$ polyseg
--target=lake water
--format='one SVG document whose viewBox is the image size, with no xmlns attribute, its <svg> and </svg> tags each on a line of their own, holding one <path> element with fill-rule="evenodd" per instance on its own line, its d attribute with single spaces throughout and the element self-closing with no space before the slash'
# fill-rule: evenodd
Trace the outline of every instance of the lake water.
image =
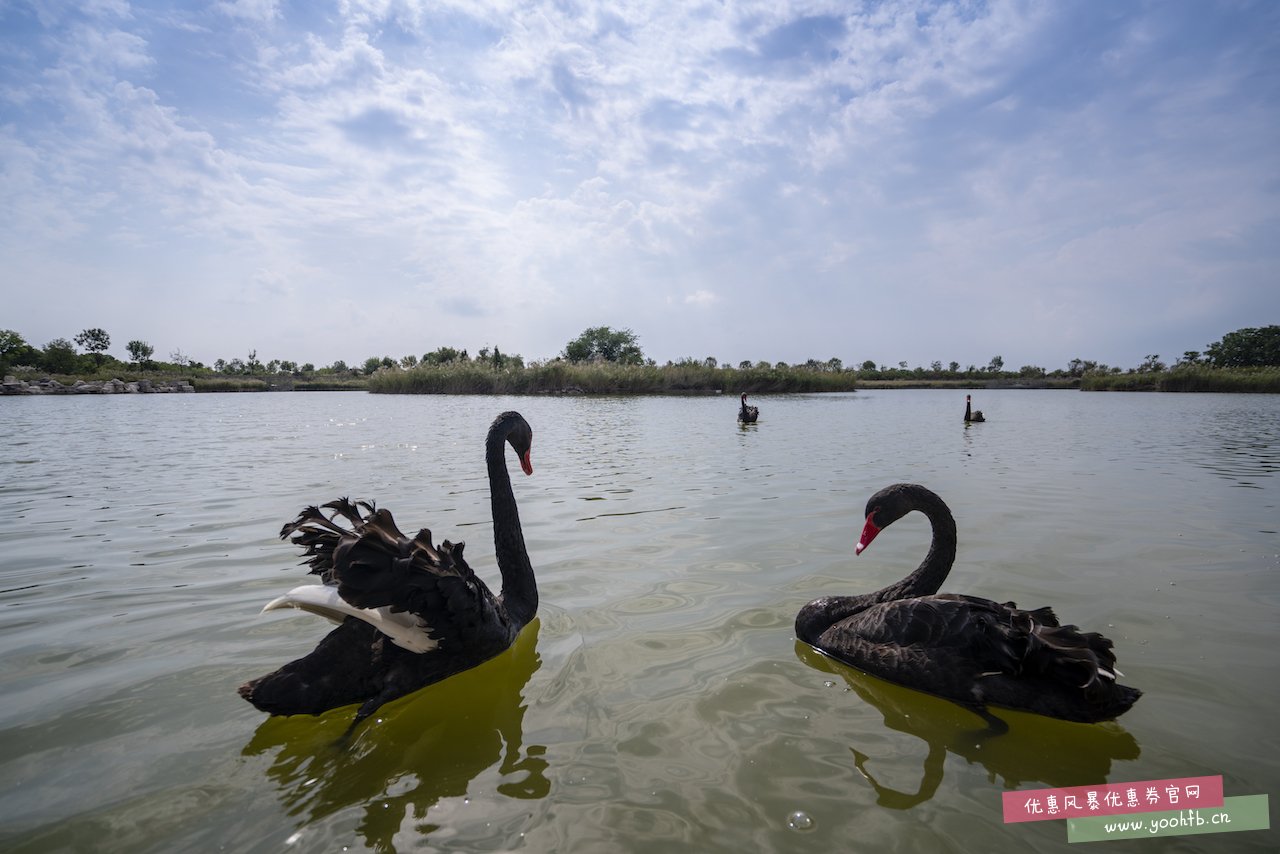
<svg viewBox="0 0 1280 854">
<path fill-rule="evenodd" d="M 976 392 L 988 423 L 963 426 L 963 392 L 890 390 L 833 395 L 758 396 L 760 423 L 738 427 L 735 397 L 517 398 L 366 395 L 359 393 L 9 398 L 0 401 L 0 847 L 8 851 L 301 851 L 792 852 L 1070 851 L 1063 821 L 1002 824 L 1002 791 L 1222 774 L 1226 795 L 1280 794 L 1276 612 L 1280 601 L 1280 396 L 1117 394 L 1017 390 Z M 304 505 L 343 496 L 377 499 L 407 531 L 428 525 L 438 538 L 466 539 L 471 566 L 496 586 L 482 445 L 488 422 L 502 409 L 518 408 L 534 427 L 533 477 L 514 475 L 527 544 L 540 581 L 541 614 L 507 655 L 386 707 L 344 747 L 336 744 L 353 711 L 271 720 L 237 697 L 236 686 L 311 650 L 329 624 L 298 612 L 258 613 L 267 600 L 308 579 L 278 529 Z M 793 640 L 794 613 L 812 597 L 874 590 L 910 572 L 928 547 L 928 523 L 914 513 L 852 558 L 867 497 L 902 479 L 928 484 L 952 506 L 961 536 L 957 565 L 944 589 L 1037 606 L 1114 639 L 1124 680 L 1146 694 L 1118 723 L 1088 726 L 1008 713 L 1009 734 L 982 740 L 977 719 L 951 704 L 824 663 Z M 1276 830 L 1109 843 L 1108 851 L 1276 851 Z"/>
</svg>

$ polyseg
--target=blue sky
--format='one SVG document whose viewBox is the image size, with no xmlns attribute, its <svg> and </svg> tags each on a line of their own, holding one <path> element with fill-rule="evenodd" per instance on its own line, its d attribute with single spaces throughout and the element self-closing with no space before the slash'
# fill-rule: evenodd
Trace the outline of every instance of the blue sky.
<svg viewBox="0 0 1280 854">
<path fill-rule="evenodd" d="M 1132 368 L 1153 352 L 1169 362 L 1238 328 L 1280 323 L 1280 3 L 1269 2 L 669 2 L 414 2 L 410 0 L 35 3 L 0 1 L 0 323 L 38 346 L 95 325 L 109 331 L 117 357 L 132 338 L 209 363 L 248 355 L 319 364 L 492 345 L 532 360 L 552 357 L 587 326 L 630 327 L 652 359 L 908 361 L 1059 368 L 1076 357 Z"/>
</svg>

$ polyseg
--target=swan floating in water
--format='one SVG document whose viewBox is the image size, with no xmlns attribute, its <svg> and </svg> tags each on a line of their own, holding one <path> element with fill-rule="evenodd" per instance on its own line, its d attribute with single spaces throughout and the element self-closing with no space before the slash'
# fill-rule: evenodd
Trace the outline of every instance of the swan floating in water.
<svg viewBox="0 0 1280 854">
<path fill-rule="evenodd" d="M 747 403 L 747 394 L 742 392 L 740 400 L 741 404 L 738 414 L 738 420 L 743 423 L 754 423 L 758 420 L 759 411 L 756 406 L 749 406 Z"/>
<path fill-rule="evenodd" d="M 967 424 L 973 422 L 981 423 L 985 422 L 985 418 L 981 410 L 971 411 L 971 396 L 966 394 L 966 403 L 964 421 Z"/>
<path fill-rule="evenodd" d="M 497 564 L 503 580 L 501 594 L 496 597 L 463 560 L 464 543 L 433 544 L 431 532 L 424 528 L 411 539 L 399 531 L 390 513 L 367 502 L 354 503 L 345 498 L 303 510 L 279 535 L 302 547 L 312 574 L 320 575 L 322 583 L 301 586 L 268 603 L 263 610 L 295 608 L 322 616 L 339 625 L 310 654 L 239 687 L 240 695 L 261 710 L 274 715 L 316 714 L 348 704 L 361 703 L 352 727 L 386 703 L 479 664 L 506 650 L 538 610 L 538 589 L 526 549 L 504 454 L 505 443 L 511 443 L 526 474 L 531 474 L 532 429 L 518 412 L 505 412 L 491 424 L 485 444 Z"/>
<path fill-rule="evenodd" d="M 1048 607 L 1028 611 L 967 595 L 936 594 L 949 573 L 956 554 L 956 526 L 949 508 L 934 492 L 915 484 L 895 484 L 879 491 L 867 502 L 864 528 L 855 551 L 859 555 L 883 529 L 915 509 L 929 518 L 933 533 L 931 546 L 922 564 L 905 578 L 878 591 L 862 595 L 822 597 L 802 607 L 796 619 L 796 636 L 822 653 L 878 677 L 953 700 L 983 717 L 996 730 L 1005 725 L 986 710 L 989 704 L 1071 721 L 1096 722 L 1112 719 L 1128 710 L 1141 695 L 1139 690 L 1118 684 L 1112 641 L 1099 634 L 1061 625 Z"/>
</svg>

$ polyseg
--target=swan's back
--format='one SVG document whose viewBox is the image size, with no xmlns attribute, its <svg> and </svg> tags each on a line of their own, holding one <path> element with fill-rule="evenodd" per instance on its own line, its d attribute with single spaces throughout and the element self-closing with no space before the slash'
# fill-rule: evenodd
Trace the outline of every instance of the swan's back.
<svg viewBox="0 0 1280 854">
<path fill-rule="evenodd" d="M 879 677 L 973 706 L 1002 706 L 1073 721 L 1092 722 L 1110 719 L 1124 712 L 1142 695 L 1138 690 L 1117 684 L 1112 642 L 1100 634 L 1080 632 L 1075 626 L 1060 626 L 1052 609 L 1021 610 L 1013 603 L 1002 603 L 964 595 L 940 594 L 877 603 L 825 630 L 814 645 L 831 656 Z"/>
</svg>

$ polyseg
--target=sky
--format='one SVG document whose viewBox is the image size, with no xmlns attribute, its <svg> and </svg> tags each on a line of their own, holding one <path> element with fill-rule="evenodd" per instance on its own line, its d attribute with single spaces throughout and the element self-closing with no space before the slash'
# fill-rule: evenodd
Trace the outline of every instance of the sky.
<svg viewBox="0 0 1280 854">
<path fill-rule="evenodd" d="M 38 347 L 93 326 L 107 330 L 118 359 L 135 338 L 153 345 L 156 358 L 293 360 L 317 365 L 493 346 L 531 361 L 552 358 L 589 326 L 633 330 L 646 356 L 666 360 L 899 362 L 1061 368 L 1078 358 L 1129 368 L 1155 353 L 1168 363 L 1237 329 L 1280 322 L 1280 4 L 1271 1 L 917 2 L 538 0 L 229 0 L 211 3 L 0 1 L 0 324 Z"/>
</svg>

